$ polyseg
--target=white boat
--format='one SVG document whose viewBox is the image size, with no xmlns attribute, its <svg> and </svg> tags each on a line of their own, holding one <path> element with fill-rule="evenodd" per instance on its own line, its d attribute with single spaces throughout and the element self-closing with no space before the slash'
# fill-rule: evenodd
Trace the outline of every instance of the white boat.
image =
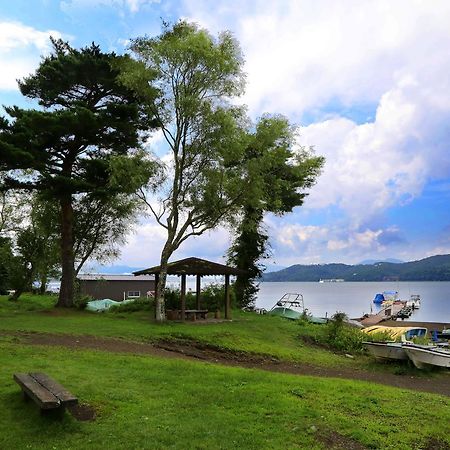
<svg viewBox="0 0 450 450">
<path fill-rule="evenodd" d="M 384 359 L 393 360 L 407 360 L 408 357 L 400 342 L 363 342 L 364 347 L 366 348 L 369 353 L 377 359 L 386 360 Z"/>
<path fill-rule="evenodd" d="M 407 360 L 408 356 L 404 349 L 402 343 L 411 342 L 414 337 L 425 337 L 427 333 L 427 328 L 417 327 L 389 327 L 376 325 L 363 329 L 362 331 L 370 336 L 378 333 L 382 333 L 393 341 L 376 342 L 364 341 L 363 344 L 368 352 L 377 359 L 400 360 Z"/>
<path fill-rule="evenodd" d="M 450 368 L 450 350 L 435 346 L 432 347 L 428 346 L 421 346 L 409 344 L 404 344 L 403 347 L 406 353 L 416 367 L 420 369 L 424 368 L 428 366 L 437 366 L 446 368 Z"/>
<path fill-rule="evenodd" d="M 413 294 L 409 297 L 411 298 L 406 302 L 406 306 L 409 306 L 413 309 L 419 309 L 421 305 L 421 300 L 420 295 L 416 294 Z"/>
</svg>

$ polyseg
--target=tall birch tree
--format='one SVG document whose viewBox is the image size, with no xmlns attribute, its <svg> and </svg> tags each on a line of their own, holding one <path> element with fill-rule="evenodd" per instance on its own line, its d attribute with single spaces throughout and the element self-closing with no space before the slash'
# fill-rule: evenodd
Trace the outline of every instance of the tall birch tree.
<svg viewBox="0 0 450 450">
<path fill-rule="evenodd" d="M 163 187 L 150 195 L 142 190 L 141 195 L 158 224 L 166 230 L 166 237 L 160 257 L 161 270 L 156 295 L 156 321 L 165 320 L 164 295 L 169 258 L 182 243 L 192 236 L 197 236 L 217 226 L 238 206 L 242 193 L 239 168 L 236 162 L 240 157 L 246 122 L 243 110 L 230 104 L 230 99 L 241 94 L 244 86 L 243 61 L 239 46 L 229 32 L 222 33 L 216 38 L 194 24 L 181 21 L 172 26 L 165 25 L 162 34 L 155 38 L 138 38 L 132 41 L 131 49 L 139 60 L 154 74 L 154 85 L 158 90 L 158 96 L 148 104 L 162 132 L 170 157 L 166 159 Z M 133 83 L 131 75 L 127 82 Z"/>
</svg>

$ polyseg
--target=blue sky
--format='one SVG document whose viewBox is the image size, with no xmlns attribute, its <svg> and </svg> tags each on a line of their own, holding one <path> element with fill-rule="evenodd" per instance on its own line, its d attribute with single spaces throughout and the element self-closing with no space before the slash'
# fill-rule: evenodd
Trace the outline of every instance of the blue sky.
<svg viewBox="0 0 450 450">
<path fill-rule="evenodd" d="M 28 105 L 18 94 L 15 80 L 32 72 L 49 48 L 48 35 L 62 37 L 78 48 L 96 41 L 105 50 L 125 51 L 128 40 L 133 37 L 159 34 L 162 20 L 173 21 L 181 18 L 196 22 L 214 34 L 230 29 L 240 42 L 246 60 L 247 86 L 243 101 L 254 119 L 266 112 L 283 114 L 302 127 L 299 145 L 313 145 L 316 152 L 327 160 L 323 173 L 302 207 L 282 218 L 266 217 L 273 253 L 270 263 L 281 265 L 335 262 L 356 263 L 365 259 L 397 258 L 403 260 L 413 260 L 436 254 L 450 253 L 450 52 L 450 2 L 446 0 L 340 0 L 209 1 L 205 0 L 7 0 L 0 3 L 0 99 L 2 104 Z M 117 263 L 138 267 L 156 265 L 164 234 L 153 222 L 143 221 L 129 238 Z M 176 257 L 197 256 L 220 261 L 229 245 L 229 234 L 224 228 L 187 243 L 177 252 Z M 149 144 L 157 151 L 161 138 L 156 134 Z"/>
</svg>

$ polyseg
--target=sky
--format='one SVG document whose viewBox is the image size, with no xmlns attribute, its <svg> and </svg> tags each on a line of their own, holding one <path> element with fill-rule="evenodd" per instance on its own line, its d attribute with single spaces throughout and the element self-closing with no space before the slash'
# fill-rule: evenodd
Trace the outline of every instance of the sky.
<svg viewBox="0 0 450 450">
<path fill-rule="evenodd" d="M 21 97 L 15 81 L 35 71 L 42 55 L 49 52 L 49 36 L 61 37 L 77 48 L 96 42 L 105 51 L 125 52 L 130 38 L 159 35 L 162 22 L 183 19 L 197 23 L 215 35 L 229 29 L 239 42 L 243 51 L 247 76 L 246 94 L 239 100 L 248 106 L 249 115 L 255 120 L 264 113 L 283 114 L 300 127 L 299 145 L 314 146 L 315 153 L 326 158 L 324 170 L 302 206 L 283 217 L 268 216 L 265 220 L 273 253 L 267 264 L 272 268 L 300 264 L 339 262 L 354 264 L 366 259 L 394 258 L 409 261 L 450 252 L 450 0 L 250 0 L 246 1 L 224 0 L 2 0 L 0 6 L 0 104 L 7 105 L 33 106 Z M 144 219 L 129 238 L 116 263 L 139 268 L 158 264 L 165 233 L 154 223 Z M 221 262 L 231 241 L 227 229 L 220 229 L 199 238 L 185 242 L 172 259 L 194 256 Z M 155 135 L 151 142 L 157 147 L 159 136 Z"/>
</svg>

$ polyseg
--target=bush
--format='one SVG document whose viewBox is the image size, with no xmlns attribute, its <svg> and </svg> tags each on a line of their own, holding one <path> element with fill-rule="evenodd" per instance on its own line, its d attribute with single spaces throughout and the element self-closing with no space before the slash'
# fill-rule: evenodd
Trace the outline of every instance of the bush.
<svg viewBox="0 0 450 450">
<path fill-rule="evenodd" d="M 129 312 L 142 311 L 149 311 L 153 309 L 154 301 L 153 299 L 139 298 L 131 302 L 123 303 L 119 305 L 114 305 L 109 308 L 109 311 L 115 313 Z"/>
<path fill-rule="evenodd" d="M 341 312 L 337 312 L 331 319 L 329 323 L 325 325 L 318 325 L 311 329 L 311 333 L 308 333 L 307 340 L 334 350 L 345 353 L 360 353 L 363 349 L 362 342 L 368 337 L 358 329 L 351 326 L 346 323 L 345 320 L 347 318 L 345 314 Z M 301 336 L 304 341 L 306 336 Z"/>
<path fill-rule="evenodd" d="M 82 310 L 86 308 L 88 302 L 92 301 L 93 299 L 93 297 L 89 295 L 84 295 L 80 294 L 76 296 L 74 300 L 74 306 L 78 309 Z"/>
<path fill-rule="evenodd" d="M 210 311 L 224 310 L 225 289 L 223 285 L 219 284 L 211 284 L 202 289 L 200 299 L 200 309 L 206 309 Z M 165 304 L 166 310 L 177 310 L 181 309 L 181 294 L 179 289 L 166 289 L 165 294 Z M 192 292 L 186 292 L 186 309 L 196 309 L 196 295 Z M 230 302 L 232 306 L 236 305 L 236 297 L 232 286 L 230 286 Z"/>
<path fill-rule="evenodd" d="M 327 327 L 326 339 L 329 346 L 336 350 L 344 352 L 361 352 L 363 348 L 362 343 L 366 336 L 357 328 L 348 325 L 345 321 L 347 317 L 345 313 L 341 312 L 336 312 L 332 317 L 330 322 L 326 325 Z"/>
</svg>

